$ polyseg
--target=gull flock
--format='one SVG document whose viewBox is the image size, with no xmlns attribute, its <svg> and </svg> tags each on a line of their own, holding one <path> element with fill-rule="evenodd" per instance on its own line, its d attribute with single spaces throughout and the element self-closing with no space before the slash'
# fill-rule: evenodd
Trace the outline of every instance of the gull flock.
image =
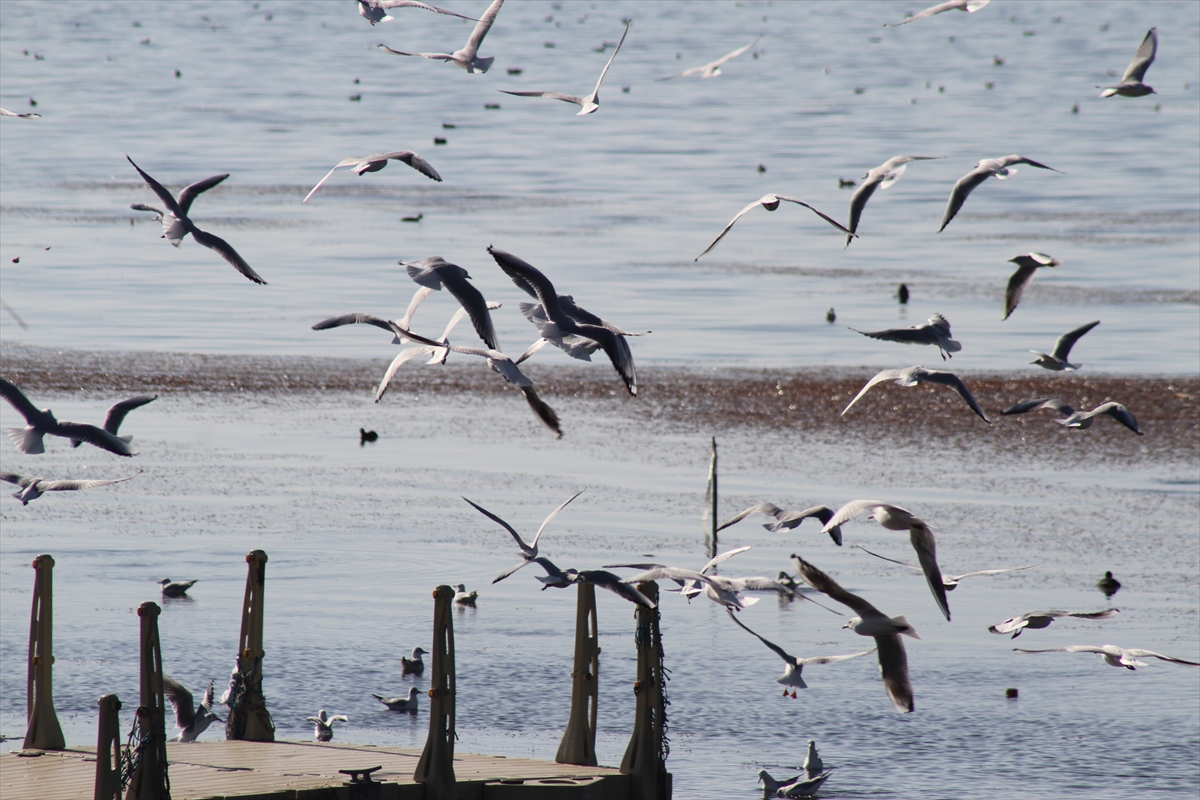
<svg viewBox="0 0 1200 800">
<path fill-rule="evenodd" d="M 503 304 L 485 299 L 466 269 L 437 255 L 401 264 L 417 287 L 405 314 L 395 320 L 365 312 L 342 313 L 311 325 L 317 331 L 363 323 L 391 333 L 394 345 L 411 344 L 390 363 L 374 395 L 378 403 L 407 361 L 428 355 L 427 365 L 443 365 L 451 355 L 475 355 L 522 393 L 534 415 L 556 438 L 564 436 L 564 425 L 519 366 L 549 345 L 583 362 L 602 350 L 628 398 L 637 398 L 639 387 L 630 339 L 650 332 L 631 333 L 577 305 L 573 296 L 559 293 L 551 273 L 489 243 L 485 251 L 516 287 L 537 302 L 520 302 L 519 311 L 536 330 L 536 337 L 516 358 L 502 351 L 491 316 Z M 637 586 L 648 581 L 672 580 L 687 600 L 699 594 L 724 607 L 732 621 L 784 661 L 785 671 L 776 680 L 792 698 L 807 685 L 801 674 L 805 665 L 832 664 L 876 654 L 886 696 L 899 713 L 916 710 L 916 691 L 909 678 L 904 636 L 921 639 L 905 616 L 888 616 L 865 598 L 846 590 L 807 558 L 792 554 L 793 564 L 804 584 L 855 613 L 842 627 L 874 641 L 874 648 L 846 655 L 797 657 L 749 627 L 741 613 L 757 603 L 752 591 L 809 600 L 796 584 L 760 576 L 726 577 L 715 570 L 748 547 L 727 551 L 696 570 L 651 563 L 623 563 L 590 570 L 559 569 L 538 545 L 547 526 L 582 493 L 582 489 L 551 510 L 528 543 L 508 522 L 471 500 L 464 500 L 511 535 L 522 559 L 492 581 L 502 581 L 529 565 L 538 565 L 542 590 L 589 582 L 644 608 L 655 606 Z M 767 501 L 745 509 L 715 530 L 724 530 L 756 513 L 775 518 L 762 527 L 776 533 L 794 530 L 810 517 L 820 522 L 835 546 L 842 547 L 843 527 L 865 512 L 886 531 L 908 532 L 917 565 L 867 552 L 922 573 L 940 615 L 952 620 L 947 594 L 964 578 L 1031 569 L 1037 564 L 946 575 L 939 566 L 933 527 L 910 511 L 884 501 L 858 499 L 834 509 L 827 505 L 790 512 Z M 49 409 L 38 409 L 16 384 L 0 377 L 0 395 L 25 417 L 26 427 L 8 430 L 14 445 L 28 455 L 45 453 L 45 436 L 67 437 L 75 447 L 85 443 L 122 457 L 132 457 L 131 436 L 117 434 L 128 413 L 156 399 L 145 395 L 114 404 L 102 427 L 57 419 Z M 176 197 L 127 155 L 128 162 L 166 209 L 134 202 L 131 208 L 152 213 L 163 226 L 162 236 L 178 249 L 187 235 L 225 260 L 250 282 L 268 284 L 229 242 L 200 228 L 190 217 L 194 200 L 231 176 L 223 173 L 189 184 Z M 477 22 L 463 47 L 451 53 L 401 51 L 380 43 L 385 53 L 450 62 L 473 76 L 489 72 L 496 57 L 479 54 L 506 0 L 495 0 L 476 18 L 423 3 L 404 0 L 356 0 L 358 13 L 373 26 L 394 20 L 389 12 L 423 10 Z M 898 154 L 866 172 L 851 199 L 846 225 L 800 198 L 771 193 L 743 207 L 695 260 L 714 250 L 740 218 L 760 206 L 771 213 L 787 202 L 811 210 L 850 244 L 857 238 L 865 207 L 875 192 L 898 182 L 910 163 L 947 157 Z M 1021 165 L 1061 174 L 1059 170 L 1022 155 L 982 158 L 951 187 L 938 232 L 944 231 L 974 192 L 991 178 L 1010 179 Z M 952 372 L 913 367 L 883 370 L 869 380 L 841 414 L 845 415 L 876 385 L 889 381 L 906 388 L 928 382 L 952 389 L 984 424 L 991 421 L 964 381 Z M 1081 413 L 1059 399 L 1035 398 L 1003 410 L 1006 417 L 1046 408 L 1060 413 L 1059 424 L 1070 430 L 1087 430 L 1099 416 L 1107 416 L 1140 436 L 1143 432 L 1131 410 L 1113 400 Z M 962 350 L 945 316 L 935 313 L 925 324 L 858 334 L 885 341 L 936 347 L 943 361 Z M 193 741 L 215 720 L 212 682 L 198 707 L 183 683 L 164 677 L 165 691 L 176 712 L 179 741 Z M 349 168 L 361 176 L 399 160 L 435 183 L 444 180 L 431 163 L 410 149 L 340 159 L 300 202 L 307 203 L 339 169 Z M 1143 82 L 1158 50 L 1157 28 L 1150 28 L 1118 85 L 1103 87 L 1102 97 L 1139 98 L 1155 92 Z M 57 480 L 2 471 L 0 478 L 22 488 L 14 496 L 24 505 L 46 493 L 99 487 L 128 481 L 137 475 L 101 480 Z M 1023 650 L 1019 653 L 1080 652 L 1099 654 L 1106 664 L 1135 670 L 1145 657 L 1193 667 L 1197 663 L 1146 650 L 1105 644 Z M 1096 611 L 1041 611 L 1018 614 L 989 628 L 994 633 L 1018 636 L 1064 618 L 1102 621 L 1119 613 L 1112 608 Z M 1033 251 L 1010 259 L 1018 268 L 1008 282 L 1002 318 L 1010 318 L 1039 269 L 1060 267 L 1059 259 Z M 499 90 L 511 95 L 555 99 L 580 106 L 579 117 L 600 111 L 600 88 L 635 26 L 626 19 L 624 30 L 590 94 L 583 97 L 553 91 L 535 92 Z M 461 306 L 438 337 L 414 333 L 414 317 L 423 300 L 444 288 Z M 763 786 L 778 796 L 811 796 L 829 778 L 810 740 L 808 777 L 783 783 L 760 771 Z M 1069 360 L 1072 348 L 1101 321 L 1095 320 L 1062 334 L 1050 354 L 1036 351 L 1034 364 L 1051 371 L 1072 372 L 1081 368 Z M 756 47 L 761 37 L 713 61 L 657 80 L 721 76 L 722 67 Z M 976 13 L 991 0 L 953 0 L 927 9 L 889 28 L 927 19 L 951 10 Z M 406 696 L 372 695 L 390 710 L 418 713 L 418 690 L 413 686 Z M 327 715 L 323 708 L 311 721 L 319 742 L 333 738 L 333 722 L 349 722 L 345 715 Z M 483 346 L 452 343 L 449 338 L 464 318 Z M 401 664 L 401 673 L 419 675 L 424 667 L 419 646 Z M 478 595 L 459 584 L 458 604 L 472 607 Z M 39 114 L 0 111 L 6 117 L 36 123 Z M 639 569 L 640 573 L 623 577 L 608 569 Z M 823 225 L 813 225 L 809 235 L 829 234 Z M 172 596 L 183 596 L 192 581 Z M 724 247 L 736 247 L 736 235 Z"/>
</svg>

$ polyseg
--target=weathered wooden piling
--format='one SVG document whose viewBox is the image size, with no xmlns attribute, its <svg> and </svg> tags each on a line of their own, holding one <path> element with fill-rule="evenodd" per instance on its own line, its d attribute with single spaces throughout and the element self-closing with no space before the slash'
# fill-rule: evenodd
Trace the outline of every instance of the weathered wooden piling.
<svg viewBox="0 0 1200 800">
<path fill-rule="evenodd" d="M 165 726 L 165 702 L 163 688 L 161 646 L 157 622 L 162 609 L 154 602 L 143 602 L 138 610 L 140 622 L 140 704 L 136 713 L 134 732 L 131 736 L 133 767 L 125 800 L 170 800 Z"/>
<path fill-rule="evenodd" d="M 65 749 L 65 740 L 53 704 L 53 691 L 52 670 L 54 661 L 53 650 L 53 574 L 54 560 L 49 554 L 41 554 L 31 563 L 35 571 L 28 655 L 27 688 L 27 727 L 23 748 L 27 749 L 60 750 Z"/>
<path fill-rule="evenodd" d="M 599 653 L 597 615 L 594 586 L 588 583 L 578 583 L 574 665 L 572 673 L 572 700 L 569 720 L 555 758 L 556 762 L 596 767 L 595 743 L 599 681 Z"/>
<path fill-rule="evenodd" d="M 665 761 L 668 750 L 666 736 L 666 707 L 664 657 L 659 626 L 658 587 L 653 581 L 638 584 L 638 589 L 656 605 L 653 609 L 638 605 L 636 612 L 637 624 L 635 639 L 637 654 L 637 680 L 634 688 L 636 700 L 634 729 L 620 768 L 621 772 L 630 775 L 630 800 L 668 800 L 671 796 L 671 776 L 666 770 Z"/>
<path fill-rule="evenodd" d="M 94 800 L 120 800 L 122 754 L 120 740 L 119 712 L 121 705 L 118 695 L 108 694 L 99 698 L 99 728 L 96 753 L 96 764 Z"/>
<path fill-rule="evenodd" d="M 455 695 L 456 687 L 452 606 L 455 590 L 447 585 L 439 585 L 434 591 L 434 633 L 432 646 L 429 730 L 424 748 L 413 776 L 415 781 L 424 785 L 426 800 L 459 800 L 460 796 L 453 767 L 455 731 Z"/>
<path fill-rule="evenodd" d="M 246 556 L 248 572 L 245 590 L 238 650 L 236 683 L 226 721 L 226 737 L 231 740 L 274 741 L 275 726 L 268 710 L 262 689 L 263 671 L 263 644 L 265 569 L 268 558 L 263 550 L 254 550 Z"/>
</svg>

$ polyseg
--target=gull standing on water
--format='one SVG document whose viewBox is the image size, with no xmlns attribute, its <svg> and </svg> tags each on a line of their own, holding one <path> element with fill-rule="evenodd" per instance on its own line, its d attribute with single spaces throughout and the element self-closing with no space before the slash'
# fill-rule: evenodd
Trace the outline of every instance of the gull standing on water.
<svg viewBox="0 0 1200 800">
<path fill-rule="evenodd" d="M 213 704 L 213 682 L 211 681 L 202 701 L 198 706 L 193 707 L 193 697 L 190 691 L 180 683 L 164 673 L 162 677 L 162 688 L 166 699 L 175 711 L 176 727 L 182 730 L 172 741 L 181 742 L 193 742 L 213 721 L 222 722 L 212 710 Z"/>
<path fill-rule="evenodd" d="M 855 235 L 861 215 L 868 201 L 877 189 L 887 189 L 902 177 L 907 168 L 907 163 L 918 160 L 937 160 L 946 157 L 900 156 L 896 156 L 886 161 L 881 165 L 867 172 L 851 197 L 849 213 L 849 233 L 844 246 L 848 247 Z"/>
<path fill-rule="evenodd" d="M 501 581 L 538 558 L 538 541 L 542 533 L 549 523 L 569 504 L 585 490 L 580 490 L 558 506 L 544 519 L 530 543 L 527 544 L 511 525 L 496 515 L 464 497 L 462 499 L 488 518 L 499 524 L 510 533 L 521 551 L 523 560 L 518 564 L 502 573 L 492 581 L 493 584 Z"/>
<path fill-rule="evenodd" d="M 765 502 L 742 511 L 722 524 L 715 532 L 719 532 L 741 521 L 752 514 L 761 513 L 773 517 L 778 521 L 762 525 L 765 529 L 771 532 L 795 529 L 807 518 L 817 518 L 824 526 L 834 514 L 833 510 L 826 506 L 817 506 L 797 511 L 786 511 L 769 502 Z M 835 526 L 827 531 L 837 546 L 842 546 L 842 540 L 840 526 Z"/>
<path fill-rule="evenodd" d="M 834 227 L 852 237 L 858 236 L 852 230 L 848 229 L 829 216 L 804 201 L 795 198 L 773 194 L 768 194 L 748 205 L 739 212 L 725 227 L 712 243 L 699 255 L 693 261 L 697 261 L 712 250 L 721 240 L 741 217 L 760 205 L 768 211 L 774 211 L 778 209 L 781 202 L 785 201 L 802 206 L 812 211 Z"/>
<path fill-rule="evenodd" d="M 1031 252 L 1013 257 L 1009 262 L 1017 264 L 1018 268 L 1011 276 L 1006 288 L 1003 320 L 1006 320 L 1017 307 L 1025 290 L 1031 283 L 1038 269 L 1045 267 L 1054 268 L 1060 266 L 1062 262 L 1046 254 L 1035 252 Z"/>
<path fill-rule="evenodd" d="M 417 8 L 476 22 L 475 18 L 468 17 L 442 8 L 411 0 L 357 0 L 359 7 L 359 14 L 373 26 L 377 23 L 389 21 L 394 18 L 385 12 L 395 8 Z"/>
<path fill-rule="evenodd" d="M 1088 412 L 1078 412 L 1060 399 L 1037 398 L 1022 402 L 1002 411 L 1003 416 L 1025 413 L 1032 410 L 1052 409 L 1063 415 L 1065 419 L 1054 420 L 1059 424 L 1072 429 L 1087 429 L 1091 427 L 1096 417 L 1103 415 L 1111 417 L 1138 435 L 1143 435 L 1133 414 L 1122 404 L 1115 402 L 1107 402 Z"/>
<path fill-rule="evenodd" d="M 177 201 L 164 186 L 144 171 L 127 155 L 127 159 L 167 208 L 166 212 L 144 204 L 131 204 L 132 209 L 152 212 L 163 225 L 164 231 L 161 238 L 167 238 L 174 247 L 178 248 L 184 236 L 190 233 L 196 242 L 216 252 L 242 274 L 254 283 L 267 284 L 226 241 L 197 227 L 188 216 L 191 204 L 199 194 L 217 185 L 229 177 L 228 173 L 214 176 L 192 184 L 182 189 Z"/>
<path fill-rule="evenodd" d="M 434 168 L 420 156 L 414 152 L 405 150 L 371 155 L 360 157 L 347 157 L 334 166 L 302 200 L 302 204 L 307 202 L 320 187 L 326 183 L 338 169 L 345 167 L 353 167 L 353 171 L 361 176 L 366 173 L 379 171 L 386 167 L 389 160 L 396 160 L 402 162 L 435 181 L 441 182 L 442 178 Z"/>
<path fill-rule="evenodd" d="M 56 419 L 49 409 L 37 409 L 18 387 L 5 379 L 0 378 L 0 395 L 25 417 L 27 424 L 24 428 L 10 428 L 7 432 L 16 447 L 26 454 L 41 454 L 45 453 L 44 436 L 55 435 L 70 439 L 83 441 L 121 456 L 134 456 L 136 451 L 131 450 L 128 443 L 101 428 L 88 424 Z"/>
<path fill-rule="evenodd" d="M 805 666 L 813 664 L 824 664 L 835 663 L 871 654 L 875 649 L 854 654 L 831 656 L 817 656 L 805 658 L 798 658 L 787 653 L 782 648 L 758 634 L 739 620 L 732 610 L 727 608 L 727 612 L 732 620 L 738 625 L 761 641 L 766 647 L 774 652 L 784 660 L 786 666 L 783 675 L 775 680 L 786 687 L 808 688 L 802 677 L 802 671 Z M 817 772 L 822 768 L 818 765 Z M 784 695 L 788 694 L 785 688 Z"/>
<path fill-rule="evenodd" d="M 885 24 L 884 27 L 897 27 L 918 20 L 926 18 L 952 10 L 958 10 L 973 13 L 988 5 L 991 0 L 950 0 L 926 9 L 913 16 L 909 17 L 900 23 L 890 24 Z"/>
<path fill-rule="evenodd" d="M 420 691 L 416 686 L 412 686 L 406 698 L 402 696 L 396 697 L 387 697 L 377 694 L 372 693 L 372 696 L 385 705 L 389 710 L 405 712 L 416 714 L 419 709 L 418 699 Z"/>
<path fill-rule="evenodd" d="M 990 177 L 995 176 L 1002 181 L 1018 172 L 1013 165 L 1020 164 L 1027 164 L 1036 168 L 1048 170 L 1064 174 L 1060 171 L 1017 154 L 1002 157 L 982 160 L 978 162 L 973 170 L 958 180 L 953 188 L 938 232 L 942 231 L 956 215 L 963 205 L 971 192 Z"/>
<path fill-rule="evenodd" d="M 1013 633 L 1011 638 L 1016 639 L 1024 629 L 1040 629 L 1048 627 L 1056 619 L 1062 617 L 1071 617 L 1087 619 L 1106 619 L 1119 613 L 1119 609 L 1112 608 L 1097 612 L 1071 612 L 1055 610 L 1030 612 L 1004 621 L 995 625 L 989 626 L 988 630 L 995 634 L 1002 634 Z"/>
<path fill-rule="evenodd" d="M 1099 97 L 1105 98 L 1117 95 L 1128 97 L 1139 97 L 1156 92 L 1153 88 L 1143 83 L 1145 73 L 1154 61 L 1156 55 L 1158 40 L 1156 27 L 1149 30 L 1135 54 L 1133 59 L 1127 68 L 1121 80 L 1117 85 L 1108 87 L 1096 87 L 1105 89 Z"/>
<path fill-rule="evenodd" d="M 1123 648 L 1109 644 L 1101 646 L 1069 645 L 1064 647 L 1035 650 L 1027 650 L 1014 648 L 1014 652 L 1027 653 L 1066 652 L 1080 652 L 1100 654 L 1106 664 L 1116 667 L 1124 667 L 1130 670 L 1134 670 L 1140 666 L 1148 666 L 1137 658 L 1152 657 L 1172 663 L 1191 666 L 1200 666 L 1200 663 L 1189 661 L 1168 656 L 1149 650 Z"/>
<path fill-rule="evenodd" d="M 117 436 L 120 426 L 129 412 L 156 400 L 158 396 L 142 395 L 124 400 L 108 407 L 103 425 L 103 429 L 117 438 L 127 443 L 132 442 L 132 435 Z M 72 447 L 78 447 L 82 444 L 81 440 L 73 439 L 71 443 Z"/>
<path fill-rule="evenodd" d="M 991 424 L 971 392 L 964 382 L 953 373 L 946 371 L 930 370 L 918 365 L 904 369 L 883 370 L 872 378 L 867 383 L 841 413 L 843 415 L 876 384 L 891 380 L 901 387 L 912 387 L 924 383 L 932 383 L 953 388 L 974 412 L 986 423 Z"/>
<path fill-rule="evenodd" d="M 49 481 L 39 477 L 28 477 L 0 469 L 0 480 L 15 484 L 21 487 L 20 491 L 13 493 L 13 497 L 19 499 L 23 506 L 40 497 L 47 492 L 56 491 L 74 491 L 108 485 L 129 480 L 141 474 L 141 470 L 134 474 L 125 478 L 108 480 L 61 480 Z"/>
<path fill-rule="evenodd" d="M 1028 351 L 1038 356 L 1038 359 L 1030 363 L 1054 371 L 1076 371 L 1081 365 L 1071 364 L 1068 360 L 1069 354 L 1072 348 L 1079 339 L 1100 323 L 1100 320 L 1096 320 L 1065 333 L 1056 340 L 1053 353 L 1049 354 L 1033 350 Z"/>
<path fill-rule="evenodd" d="M 555 99 L 579 105 L 581 109 L 576 115 L 586 115 L 595 112 L 599 107 L 599 99 L 598 94 L 600 86 L 626 37 L 631 23 L 627 23 L 625 30 L 617 46 L 602 72 L 591 94 L 586 97 L 582 97 L 556 92 L 538 92 L 498 90 L 511 95 Z"/>
<path fill-rule="evenodd" d="M 791 557 L 800 575 L 817 590 L 857 612 L 859 616 L 850 619 L 844 627 L 864 636 L 872 636 L 876 642 L 881 673 L 885 688 L 896 709 L 902 713 L 911 713 L 914 709 L 913 691 L 908 675 L 906 652 L 900 634 L 921 638 L 904 616 L 888 617 L 868 602 L 844 589 L 826 574 L 793 553 Z"/>
<path fill-rule="evenodd" d="M 727 54 L 716 60 L 700 66 L 687 69 L 679 73 L 655 80 L 660 82 L 682 77 L 689 77 L 697 74 L 706 79 L 722 74 L 720 67 L 729 61 L 743 54 L 756 45 L 763 38 L 760 36 L 752 42 Z"/>
<path fill-rule="evenodd" d="M 1028 569 L 1045 562 L 1040 563 L 1016 568 L 1005 568 L 976 571 L 958 575 L 941 574 L 942 583 L 946 591 L 953 591 L 958 585 L 959 581 L 969 577 L 984 575 L 991 575 Z M 922 567 L 917 565 L 891 558 L 875 553 L 856 543 L 856 547 L 877 558 L 904 566 L 917 571 L 922 571 Z"/>
<path fill-rule="evenodd" d="M 842 506 L 828 523 L 826 527 L 843 524 L 867 510 L 872 509 L 871 517 L 887 530 L 908 531 L 910 535 L 910 543 L 915 551 L 931 592 L 947 621 L 951 620 L 945 585 L 936 557 L 936 543 L 931 530 L 925 522 L 903 508 L 873 500 L 854 500 Z"/>
<path fill-rule="evenodd" d="M 398 51 L 381 44 L 377 47 L 393 54 L 403 56 L 414 56 L 455 63 L 470 73 L 478 72 L 486 73 L 494 61 L 494 57 L 479 58 L 478 49 L 489 31 L 504 0 L 494 0 L 484 14 L 478 21 L 464 47 L 453 53 L 413 53 Z"/>
<path fill-rule="evenodd" d="M 853 328 L 848 329 L 869 337 L 881 340 L 908 344 L 931 345 L 937 346 L 944 360 L 962 349 L 961 344 L 951 338 L 950 322 L 940 314 L 934 314 L 926 323 L 906 328 L 890 329 L 872 332 L 859 331 Z"/>
<path fill-rule="evenodd" d="M 341 715 L 327 716 L 325 709 L 320 709 L 317 716 L 306 717 L 306 721 L 315 722 L 315 728 L 314 733 L 318 742 L 328 742 L 332 740 L 333 736 L 333 722 L 349 722 L 349 718 L 345 715 Z"/>
</svg>

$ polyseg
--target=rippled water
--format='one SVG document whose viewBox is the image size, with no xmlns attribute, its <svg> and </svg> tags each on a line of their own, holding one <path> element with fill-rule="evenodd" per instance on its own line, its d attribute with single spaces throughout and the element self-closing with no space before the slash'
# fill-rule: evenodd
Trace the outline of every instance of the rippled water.
<svg viewBox="0 0 1200 800">
<path fill-rule="evenodd" d="M 1194 3 L 1003 4 L 884 31 L 909 8 L 899 4 L 508 3 L 483 48 L 498 59 L 490 75 L 388 56 L 372 46 L 457 48 L 470 26 L 417 11 L 373 29 L 342 4 L 35 4 L 0 3 L 0 101 L 18 111 L 37 98 L 40 121 L 4 120 L 0 164 L 0 292 L 31 328 L 0 318 L 3 341 L 66 349 L 389 357 L 395 350 L 368 331 L 310 332 L 313 321 L 350 309 L 398 314 L 413 290 L 394 260 L 440 254 L 467 267 L 486 296 L 506 303 L 495 319 L 502 343 L 515 351 L 531 334 L 514 309 L 521 297 L 483 251 L 490 242 L 542 266 L 565 292 L 624 327 L 656 331 L 633 345 L 638 362 L 660 366 L 904 365 L 937 357 L 851 334 L 946 313 L 964 347 L 955 368 L 1017 371 L 1066 328 L 1102 318 L 1074 354 L 1095 372 L 1194 374 L 1200 366 L 1200 102 L 1200 13 Z M 560 565 L 582 568 L 645 557 L 697 567 L 706 559 L 698 522 L 711 429 L 625 413 L 626 403 L 556 397 L 553 405 L 574 423 L 561 443 L 544 436 L 513 397 L 396 395 L 379 407 L 363 391 L 165 395 L 129 419 L 141 454 L 132 462 L 54 442 L 41 458 L 0 447 L 3 469 L 76 477 L 144 474 L 119 486 L 0 505 L 0 734 L 20 737 L 32 557 L 56 556 L 56 702 L 70 744 L 91 744 L 100 693 L 136 697 L 136 605 L 159 596 L 155 580 L 200 578 L 191 600 L 166 602 L 161 622 L 166 669 L 195 689 L 228 675 L 250 549 L 268 551 L 266 689 L 281 737 L 306 738 L 316 708 L 351 715 L 338 740 L 421 746 L 428 720 L 388 714 L 368 694 L 405 692 L 396 659 L 430 637 L 432 585 L 462 581 L 483 593 L 478 608 L 457 615 L 460 749 L 552 758 L 568 711 L 574 601 L 570 592 L 540 591 L 527 570 L 494 587 L 488 582 L 516 559 L 512 541 L 458 498 L 465 494 L 529 533 L 561 499 L 588 489 L 546 532 L 544 547 Z M 943 621 L 921 580 L 848 545 L 910 559 L 906 543 L 871 523 L 849 524 L 841 550 L 808 526 L 781 537 L 748 520 L 726 532 L 722 545 L 753 545 L 726 574 L 775 574 L 795 550 L 922 633 L 908 648 L 918 712 L 894 713 L 869 658 L 805 671 L 811 688 L 786 701 L 773 681 L 783 664 L 706 601 L 662 603 L 676 797 L 753 797 L 756 771 L 789 772 L 812 737 L 835 772 L 823 797 L 1191 796 L 1200 784 L 1200 694 L 1194 669 L 1157 662 L 1131 673 L 1076 654 L 1017 655 L 1010 648 L 1113 643 L 1200 661 L 1200 560 L 1196 536 L 1200 459 L 1103 423 L 1069 444 L 947 438 L 736 426 L 721 433 L 722 516 L 763 500 L 796 507 L 872 496 L 908 507 L 933 524 L 947 572 L 1044 562 L 1033 570 L 967 581 L 949 597 L 955 622 Z M 154 201 L 123 158 L 126 152 L 171 188 L 225 170 L 232 177 L 196 202 L 195 221 L 230 241 L 271 284 L 255 287 L 191 240 L 176 252 L 128 204 Z M 899 152 L 948 157 L 913 165 L 899 184 L 873 197 L 852 247 L 801 208 L 748 214 L 699 265 L 692 260 L 739 208 L 769 190 L 801 197 L 842 219 L 851 193 L 836 186 Z M 618 763 L 632 723 L 633 608 L 602 591 L 601 761 Z M 866 649 L 828 612 L 766 597 L 741 619 L 797 656 Z M 951 184 L 981 157 L 1020 152 L 1068 175 L 1023 168 L 1014 180 L 982 185 L 943 235 L 935 231 Z M 1108 608 L 1094 581 L 1109 568 L 1124 582 L 1112 620 L 1065 620 L 1010 642 L 985 627 L 1034 608 Z M 341 156 L 401 148 L 422 152 L 447 180 L 436 185 L 397 163 L 377 175 L 338 175 L 305 207 L 298 201 Z M 588 90 L 628 14 L 636 19 L 593 116 L 577 119 L 565 105 L 496 94 L 495 88 Z M 1121 71 L 1149 26 L 1160 28 L 1160 57 L 1147 76 L 1159 97 L 1101 102 L 1092 86 Z M 1065 261 L 1037 279 L 1011 320 L 998 320 L 1009 257 L 1036 248 Z M 653 81 L 741 46 L 764 32 L 760 57 L 734 60 L 715 81 Z M 63 418 L 97 420 L 109 399 L 30 391 Z M 910 308 L 898 312 L 891 294 L 902 279 L 914 290 Z M 426 322 L 450 314 L 450 298 L 434 297 Z M 355 429 L 377 427 L 381 441 L 360 448 Z M 4 404 L 0 426 L 19 422 Z"/>
</svg>

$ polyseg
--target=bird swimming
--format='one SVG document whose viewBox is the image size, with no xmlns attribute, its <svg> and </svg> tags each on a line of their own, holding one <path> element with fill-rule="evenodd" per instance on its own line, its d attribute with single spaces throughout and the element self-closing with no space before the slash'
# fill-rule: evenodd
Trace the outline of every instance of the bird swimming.
<svg viewBox="0 0 1200 800">
<path fill-rule="evenodd" d="M 1120 590 L 1121 584 L 1113 575 L 1111 571 L 1106 571 L 1104 577 L 1099 580 L 1096 585 L 1101 591 L 1105 593 L 1106 597 L 1110 597 Z"/>
<path fill-rule="evenodd" d="M 466 589 L 465 584 L 460 583 L 455 586 L 455 590 L 454 603 L 461 605 L 466 605 L 474 607 L 478 596 L 478 592 L 473 590 L 469 592 Z"/>
<path fill-rule="evenodd" d="M 421 691 L 414 685 L 410 689 L 407 697 L 387 697 L 374 693 L 371 695 L 385 705 L 389 710 L 394 711 L 408 712 L 414 714 L 418 712 L 419 708 L 418 698 Z"/>
<path fill-rule="evenodd" d="M 164 597 L 173 598 L 185 597 L 187 592 L 198 580 L 182 581 L 173 581 L 167 577 L 158 582 L 163 586 L 161 590 Z"/>
<path fill-rule="evenodd" d="M 424 663 L 422 659 L 422 655 L 428 653 L 420 647 L 415 647 L 411 653 L 411 657 L 401 657 L 401 671 L 402 675 L 412 674 L 419 675 L 423 673 L 424 669 Z"/>
</svg>

